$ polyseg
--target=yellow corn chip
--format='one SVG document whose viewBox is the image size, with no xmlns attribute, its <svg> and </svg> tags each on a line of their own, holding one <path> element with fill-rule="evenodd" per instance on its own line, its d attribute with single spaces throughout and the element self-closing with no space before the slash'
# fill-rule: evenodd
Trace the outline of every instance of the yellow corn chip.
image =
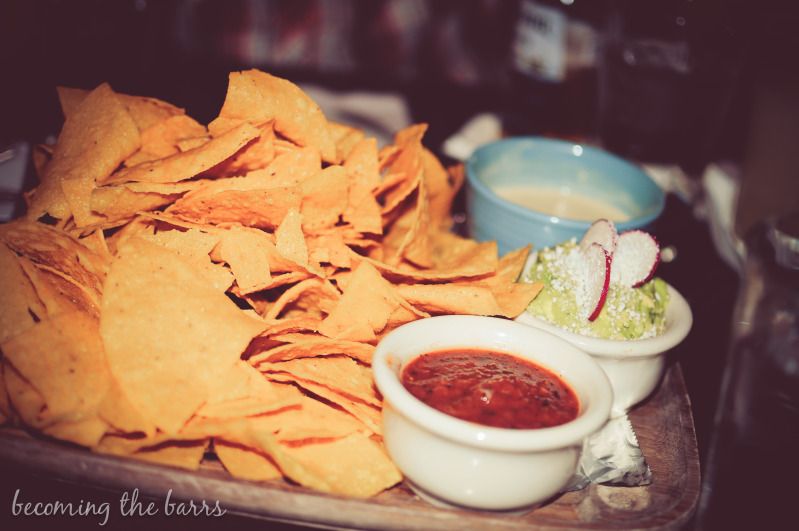
<svg viewBox="0 0 799 531">
<path fill-rule="evenodd" d="M 302 358 L 321 356 L 337 355 L 341 354 L 366 364 L 371 364 L 372 355 L 375 347 L 369 344 L 356 341 L 336 340 L 318 336 L 304 337 L 302 341 L 293 342 L 261 351 L 254 349 L 251 357 L 247 360 L 251 364 L 257 366 L 262 363 L 287 361 Z"/>
<path fill-rule="evenodd" d="M 17 256 L 0 242 L 0 292 L 3 298 L 0 307 L 0 345 L 8 339 L 32 326 L 45 315 L 45 309 L 29 279 L 25 274 L 18 260 Z"/>
<path fill-rule="evenodd" d="M 306 469 L 319 476 L 324 477 L 332 492 L 354 497 L 367 497 L 372 496 L 398 483 L 403 477 L 379 445 L 363 434 L 353 434 L 346 437 L 329 443 L 311 444 L 294 448 L 290 447 L 284 450 L 287 455 L 299 463 Z"/>
<path fill-rule="evenodd" d="M 371 369 L 346 356 L 325 356 L 323 357 L 305 357 L 279 362 L 264 362 L 258 365 L 258 370 L 267 373 L 285 373 L 299 380 L 314 382 L 334 390 L 344 395 L 380 408 L 381 401 L 373 384 Z"/>
<path fill-rule="evenodd" d="M 265 323 L 244 314 L 223 294 L 208 285 L 204 277 L 196 272 L 191 264 L 175 253 L 142 240 L 130 240 L 121 248 L 109 271 L 101 311 L 101 331 L 112 373 L 135 407 L 164 432 L 175 433 L 209 397 L 215 374 L 234 365 L 252 338 L 266 328 Z"/>
<path fill-rule="evenodd" d="M 96 221 L 90 210 L 91 193 L 97 182 L 102 182 L 129 156 L 140 147 L 139 131 L 132 117 L 107 84 L 102 84 L 86 96 L 68 118 L 61 132 L 51 160 L 47 167 L 41 183 L 32 196 L 28 212 L 28 219 L 36 219 L 46 213 L 58 219 L 66 219 L 71 213 L 78 228 Z"/>
<path fill-rule="evenodd" d="M 312 177 L 302 182 L 301 186 L 303 195 L 302 202 L 303 230 L 308 233 L 312 233 L 333 226 L 338 222 L 348 203 L 348 181 L 346 171 L 341 166 L 330 166 Z"/>
<path fill-rule="evenodd" d="M 221 439 L 214 439 L 214 451 L 226 470 L 234 477 L 252 481 L 264 481 L 281 478 L 282 474 L 271 459 L 265 454 L 259 451 L 241 444 L 228 442 Z"/>
<path fill-rule="evenodd" d="M 95 414 L 110 385 L 110 375 L 96 319 L 79 312 L 61 314 L 37 323 L 23 334 L 19 334 L 4 342 L 1 346 L 7 361 L 41 394 L 46 406 L 43 418 L 58 420 L 82 420 Z"/>
<path fill-rule="evenodd" d="M 260 135 L 260 131 L 249 124 L 245 123 L 210 141 L 194 149 L 184 152 L 177 153 L 165 158 L 146 162 L 97 179 L 101 184 L 108 184 L 130 182 L 142 182 L 173 183 L 192 178 L 212 168 L 232 156 L 243 147 Z"/>
<path fill-rule="evenodd" d="M 276 131 L 301 146 L 315 146 L 327 162 L 336 162 L 336 147 L 328 127 L 328 123 L 319 106 L 298 87 L 289 81 L 255 70 L 230 73 L 227 95 L 218 119 L 209 125 L 212 134 L 216 135 L 220 129 L 224 130 L 233 122 L 248 121 L 252 123 L 264 123 L 273 119 Z"/>
</svg>

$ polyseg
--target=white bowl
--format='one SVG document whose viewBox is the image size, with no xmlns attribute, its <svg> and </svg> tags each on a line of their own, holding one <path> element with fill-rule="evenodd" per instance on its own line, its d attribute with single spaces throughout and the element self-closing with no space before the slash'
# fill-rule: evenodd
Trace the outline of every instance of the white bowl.
<svg viewBox="0 0 799 531">
<path fill-rule="evenodd" d="M 655 337 L 636 340 L 615 340 L 596 338 L 570 332 L 525 312 L 517 317 L 516 321 L 556 335 L 590 354 L 606 372 L 613 388 L 614 398 L 612 416 L 616 417 L 624 414 L 632 407 L 647 398 L 656 388 L 663 373 L 666 352 L 681 342 L 687 335 L 691 328 L 693 320 L 690 307 L 682 295 L 668 284 L 669 301 L 666 309 L 664 333 Z"/>
<path fill-rule="evenodd" d="M 498 318 L 454 315 L 423 319 L 399 327 L 380 341 L 374 354 L 372 365 L 376 384 L 383 396 L 383 435 L 386 447 L 392 459 L 418 494 L 432 502 L 489 510 L 519 510 L 543 502 L 557 493 L 574 474 L 584 439 L 601 428 L 608 420 L 612 399 L 612 391 L 606 375 L 592 358 L 572 345 L 546 332 Z M 521 430 L 490 427 L 458 419 L 432 408 L 416 398 L 404 388 L 400 380 L 403 367 L 418 355 L 451 348 L 486 349 L 514 354 L 547 368 L 563 379 L 577 394 L 581 410 L 575 420 L 555 427 Z"/>
</svg>

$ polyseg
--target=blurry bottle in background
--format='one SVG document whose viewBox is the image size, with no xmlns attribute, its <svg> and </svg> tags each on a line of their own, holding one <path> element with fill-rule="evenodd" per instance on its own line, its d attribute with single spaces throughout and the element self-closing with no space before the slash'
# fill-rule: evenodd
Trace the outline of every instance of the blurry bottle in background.
<svg viewBox="0 0 799 531">
<path fill-rule="evenodd" d="M 717 140 L 738 80 L 740 62 L 739 45 L 736 41 L 733 11 L 718 0 L 666 0 L 655 2 L 637 2 L 633 0 L 617 0 L 613 5 L 604 30 L 602 51 L 599 61 L 599 98 L 598 121 L 600 139 L 606 148 L 619 154 L 642 162 L 673 163 L 682 165 L 689 170 L 701 170 L 710 156 L 713 143 Z"/>
<path fill-rule="evenodd" d="M 732 345 L 725 370 L 711 444 L 709 448 L 696 524 L 699 529 L 788 529 L 792 524 L 799 467 L 799 211 L 765 223 L 755 225 L 746 238 L 746 260 L 733 322 Z"/>
<path fill-rule="evenodd" d="M 520 0 L 511 50 L 511 81 L 510 96 L 504 114 L 504 126 L 508 134 L 538 134 L 552 136 L 578 138 L 591 138 L 595 136 L 597 65 L 599 50 L 599 31 L 603 25 L 607 1 L 601 0 Z"/>
</svg>

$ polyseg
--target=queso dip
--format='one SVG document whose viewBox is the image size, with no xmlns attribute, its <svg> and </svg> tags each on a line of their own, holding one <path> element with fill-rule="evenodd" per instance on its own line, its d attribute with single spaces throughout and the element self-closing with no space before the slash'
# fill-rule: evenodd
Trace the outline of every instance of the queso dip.
<svg viewBox="0 0 799 531">
<path fill-rule="evenodd" d="M 628 215 L 618 208 L 605 202 L 584 195 L 565 193 L 556 188 L 540 188 L 522 185 L 494 187 L 494 192 L 500 197 L 506 200 L 532 210 L 556 217 L 576 220 L 591 221 L 602 218 L 617 222 L 625 221 L 629 219 Z"/>
</svg>

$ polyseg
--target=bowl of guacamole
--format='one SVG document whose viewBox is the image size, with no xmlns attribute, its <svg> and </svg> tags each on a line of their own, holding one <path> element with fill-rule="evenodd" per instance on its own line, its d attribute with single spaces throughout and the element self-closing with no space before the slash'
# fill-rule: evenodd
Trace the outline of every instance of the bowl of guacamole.
<svg viewBox="0 0 799 531">
<path fill-rule="evenodd" d="M 665 365 L 665 353 L 683 340 L 690 330 L 693 320 L 690 306 L 679 292 L 657 276 L 638 287 L 631 287 L 610 281 L 604 305 L 596 319 L 589 321 L 579 303 L 579 284 L 573 273 L 572 260 L 580 248 L 574 239 L 561 244 L 543 249 L 530 255 L 521 277 L 520 282 L 542 282 L 545 286 L 516 321 L 545 330 L 568 341 L 593 356 L 607 373 L 614 391 L 613 415 L 619 416 L 645 399 L 655 390 L 662 376 Z"/>
<path fill-rule="evenodd" d="M 569 266 L 572 256 L 580 251 L 575 240 L 571 240 L 562 244 L 544 249 L 534 255 L 524 273 L 524 280 L 530 282 L 541 281 L 545 287 L 526 309 L 529 314 L 571 332 L 592 337 L 615 340 L 633 340 L 656 337 L 665 331 L 665 312 L 669 298 L 667 284 L 661 279 L 656 277 L 637 288 L 610 281 L 604 305 L 597 318 L 591 321 L 585 318 L 579 306 L 577 294 L 579 286 Z"/>
</svg>

